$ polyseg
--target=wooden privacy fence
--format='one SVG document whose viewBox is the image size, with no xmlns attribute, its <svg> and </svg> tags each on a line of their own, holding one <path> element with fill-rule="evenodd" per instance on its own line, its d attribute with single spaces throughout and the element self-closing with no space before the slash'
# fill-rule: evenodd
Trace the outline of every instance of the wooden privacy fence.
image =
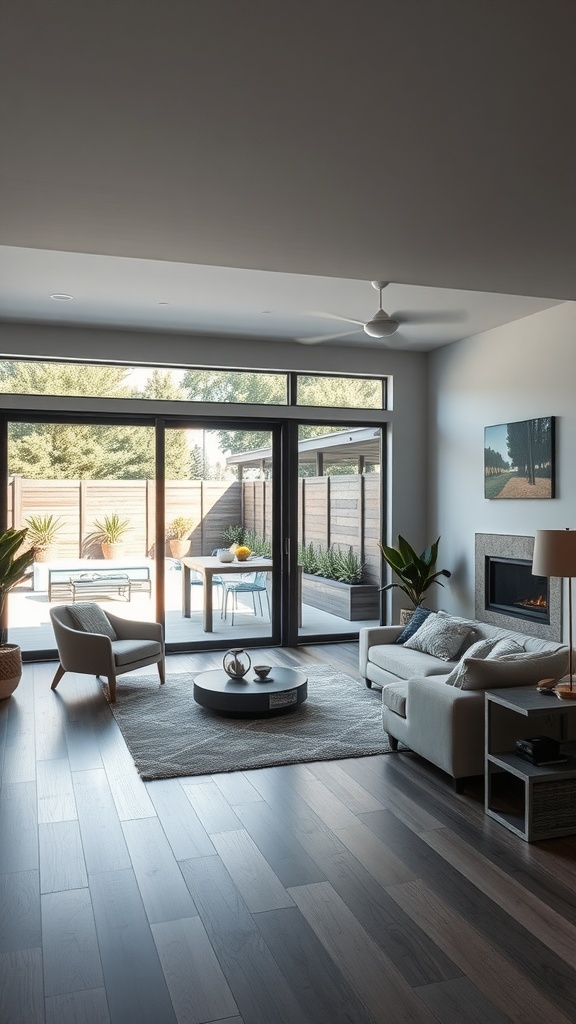
<svg viewBox="0 0 576 1024">
<path fill-rule="evenodd" d="M 130 521 L 130 528 L 123 541 L 124 555 L 153 557 L 155 538 L 155 482 L 151 480 L 60 480 L 32 480 L 14 475 L 8 482 L 8 523 L 19 529 L 30 515 L 52 514 L 62 520 L 56 541 L 57 557 L 100 557 L 100 546 L 90 540 L 95 520 L 115 512 Z M 299 478 L 298 543 L 351 548 L 364 561 L 366 582 L 379 583 L 380 561 L 380 474 Z M 255 481 L 167 481 L 165 488 L 165 518 L 167 524 L 177 517 L 192 518 L 190 554 L 207 554 L 223 544 L 223 533 L 229 525 L 242 524 L 264 538 L 272 538 L 272 480 Z"/>
<path fill-rule="evenodd" d="M 8 524 L 18 528 L 23 527 L 28 516 L 52 514 L 62 520 L 56 540 L 57 556 L 63 558 L 86 557 L 101 557 L 99 545 L 90 541 L 90 535 L 94 530 L 94 521 L 114 512 L 130 521 L 130 529 L 123 539 L 124 555 L 153 557 L 155 540 L 155 482 L 151 480 L 110 481 L 104 480 L 31 480 L 15 476 L 8 481 Z M 223 532 L 229 525 L 241 522 L 242 508 L 242 485 L 237 481 L 167 481 L 165 488 L 165 517 L 167 523 L 180 516 L 194 519 L 191 531 L 191 554 L 208 554 L 223 543 Z"/>
<path fill-rule="evenodd" d="M 336 546 L 345 551 L 351 547 L 364 563 L 366 582 L 379 584 L 381 559 L 379 544 L 381 533 L 380 490 L 380 473 L 299 478 L 298 483 L 298 543 L 304 545 L 311 543 L 325 547 Z M 243 524 L 260 535 L 270 539 L 272 532 L 272 480 L 260 480 L 243 482 Z"/>
</svg>

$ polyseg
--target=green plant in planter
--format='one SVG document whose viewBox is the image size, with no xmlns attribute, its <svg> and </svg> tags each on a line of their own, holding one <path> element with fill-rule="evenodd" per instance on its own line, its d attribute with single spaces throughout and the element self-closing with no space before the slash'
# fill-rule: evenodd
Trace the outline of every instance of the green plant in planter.
<svg viewBox="0 0 576 1024">
<path fill-rule="evenodd" d="M 398 588 L 404 592 L 413 605 L 417 607 L 423 603 L 428 589 L 433 584 L 443 585 L 439 577 L 450 578 L 451 574 L 447 569 L 436 570 L 440 537 L 419 556 L 411 545 L 399 534 L 397 548 L 380 545 L 384 559 L 397 577 L 399 581 L 390 583 L 379 589 L 386 591 L 393 588 Z"/>
<path fill-rule="evenodd" d="M 224 531 L 222 535 L 224 544 L 229 545 L 236 544 L 240 546 L 245 544 L 246 535 L 248 531 L 243 525 L 229 525 Z"/>
<path fill-rule="evenodd" d="M 347 553 L 335 548 L 324 549 L 320 546 L 315 546 L 312 542 L 299 548 L 298 561 L 305 573 L 353 585 L 361 583 L 363 579 L 363 564 L 351 546 Z"/>
<path fill-rule="evenodd" d="M 184 540 L 194 525 L 194 518 L 177 517 L 167 524 L 166 531 L 166 538 L 169 540 Z"/>
<path fill-rule="evenodd" d="M 101 543 L 115 545 L 120 543 L 127 532 L 131 529 L 129 518 L 122 519 L 116 512 L 109 515 L 105 515 L 99 520 L 94 521 L 95 530 L 91 536 L 92 539 Z"/>
<path fill-rule="evenodd" d="M 18 584 L 31 575 L 30 568 L 35 558 L 35 551 L 33 547 L 21 550 L 28 533 L 27 529 L 16 530 L 9 529 L 0 535 L 0 647 L 6 646 L 7 636 L 7 628 L 4 624 L 4 613 L 7 596 Z"/>
<path fill-rule="evenodd" d="M 33 547 L 43 549 L 50 547 L 55 541 L 57 535 L 62 525 L 61 518 L 50 514 L 42 515 L 31 515 L 24 520 L 27 525 L 27 540 Z"/>
</svg>

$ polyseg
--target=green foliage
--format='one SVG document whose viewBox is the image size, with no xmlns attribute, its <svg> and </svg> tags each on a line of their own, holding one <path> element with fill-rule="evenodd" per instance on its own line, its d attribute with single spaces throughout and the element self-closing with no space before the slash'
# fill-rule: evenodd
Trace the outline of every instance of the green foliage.
<svg viewBox="0 0 576 1024">
<path fill-rule="evenodd" d="M 11 528 L 0 535 L 0 615 L 2 615 L 8 593 L 22 581 L 32 575 L 29 571 L 35 557 L 35 551 L 33 547 L 20 551 L 28 533 L 28 529 L 16 530 Z M 2 625 L 0 629 L 0 643 L 5 644 L 7 637 L 7 629 Z"/>
<path fill-rule="evenodd" d="M 94 521 L 94 530 L 89 539 L 102 543 L 115 544 L 120 542 L 124 536 L 131 528 L 129 518 L 123 519 L 116 512 L 109 515 L 105 515 L 99 520 Z"/>
<path fill-rule="evenodd" d="M 9 472 L 33 479 L 152 479 L 155 475 L 155 446 L 154 431 L 152 427 L 37 423 L 10 423 L 9 432 Z M 129 368 L 112 366 L 2 361 L 0 365 L 0 390 L 15 393 L 110 397 L 114 398 L 141 397 L 164 399 L 182 398 L 187 396 L 174 382 L 170 373 L 155 370 L 141 393 L 126 382 Z M 166 479 L 190 479 L 191 459 L 185 430 L 167 430 L 166 435 Z"/>
<path fill-rule="evenodd" d="M 308 545 L 299 547 L 298 559 L 305 573 L 311 574 L 349 584 L 360 584 L 363 579 L 363 564 L 351 546 L 346 553 L 332 547 L 325 549 L 321 546 L 310 543 Z"/>
<path fill-rule="evenodd" d="M 53 543 L 62 525 L 61 518 L 50 514 L 43 515 L 31 515 L 25 519 L 28 529 L 28 534 L 27 539 L 33 547 L 47 547 Z"/>
<path fill-rule="evenodd" d="M 270 539 L 264 537 L 252 530 L 245 529 L 243 544 L 251 549 L 251 551 L 263 557 L 272 558 L 272 543 Z"/>
<path fill-rule="evenodd" d="M 390 583 L 380 589 L 384 591 L 394 588 L 398 588 L 403 591 L 415 607 L 422 604 L 428 589 L 434 583 L 443 586 L 438 577 L 450 578 L 451 574 L 447 569 L 436 570 L 440 537 L 419 556 L 409 543 L 399 534 L 397 548 L 380 545 L 384 559 L 391 568 L 400 581 Z"/>
<path fill-rule="evenodd" d="M 247 528 L 239 524 L 237 525 L 230 525 L 224 530 L 222 535 L 224 544 L 229 546 L 233 544 L 243 545 L 245 543 L 245 539 L 247 532 Z"/>
<path fill-rule="evenodd" d="M 176 517 L 166 525 L 166 535 L 167 539 L 172 539 L 181 540 L 185 539 L 193 526 L 194 522 L 194 518 Z"/>
</svg>

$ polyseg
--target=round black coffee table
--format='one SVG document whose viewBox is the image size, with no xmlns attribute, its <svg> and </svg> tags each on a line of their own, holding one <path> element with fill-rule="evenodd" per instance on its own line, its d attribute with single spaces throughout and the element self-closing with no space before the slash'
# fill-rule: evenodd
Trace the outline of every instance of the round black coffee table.
<svg viewBox="0 0 576 1024">
<path fill-rule="evenodd" d="M 253 678 L 251 671 L 240 681 L 231 679 L 223 669 L 206 671 L 198 674 L 194 680 L 193 691 L 194 700 L 202 706 L 220 712 L 246 716 L 277 713 L 287 711 L 303 703 L 307 697 L 307 676 L 300 671 L 289 668 L 273 667 L 271 674 L 264 682 Z"/>
</svg>

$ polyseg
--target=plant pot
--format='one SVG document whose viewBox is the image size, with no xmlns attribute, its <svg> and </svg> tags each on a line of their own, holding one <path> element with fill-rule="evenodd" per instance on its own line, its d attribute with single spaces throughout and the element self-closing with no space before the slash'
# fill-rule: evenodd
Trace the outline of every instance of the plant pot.
<svg viewBox="0 0 576 1024">
<path fill-rule="evenodd" d="M 190 539 L 169 539 L 169 545 L 170 551 L 173 558 L 180 559 L 185 557 L 188 555 L 190 547 Z"/>
<path fill-rule="evenodd" d="M 404 627 L 408 624 L 413 616 L 415 609 L 413 608 L 401 608 L 399 615 L 399 624 Z"/>
<path fill-rule="evenodd" d="M 21 650 L 19 646 L 14 644 L 4 644 L 0 646 L 0 700 L 8 698 L 16 689 L 20 681 L 22 673 L 22 667 Z"/>
<path fill-rule="evenodd" d="M 35 548 L 35 561 L 37 562 L 44 563 L 54 561 L 57 556 L 57 549 L 55 545 L 47 545 L 45 546 Z"/>
<path fill-rule="evenodd" d="M 105 542 L 101 542 L 102 554 L 105 559 L 117 559 L 121 557 L 123 553 L 123 545 Z"/>
</svg>

